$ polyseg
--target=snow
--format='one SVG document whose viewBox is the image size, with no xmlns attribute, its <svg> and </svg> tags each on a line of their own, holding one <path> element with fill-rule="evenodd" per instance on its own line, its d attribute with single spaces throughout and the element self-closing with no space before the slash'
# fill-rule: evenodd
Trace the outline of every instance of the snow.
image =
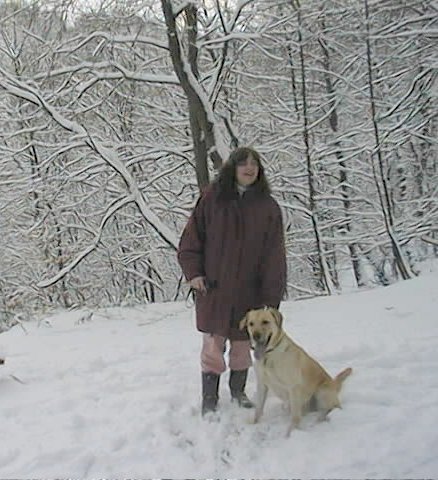
<svg viewBox="0 0 438 480">
<path fill-rule="evenodd" d="M 353 368 L 353 374 L 345 383 L 341 395 L 343 409 L 332 412 L 330 422 L 317 423 L 307 416 L 302 428 L 285 438 L 288 420 L 281 404 L 274 396 L 269 398 L 261 422 L 255 426 L 249 423 L 251 411 L 240 409 L 230 402 L 225 373 L 220 390 L 221 400 L 219 421 L 207 421 L 200 417 L 200 387 L 199 354 L 201 337 L 194 327 L 194 311 L 183 303 L 154 304 L 138 308 L 116 308 L 98 311 L 89 319 L 86 311 L 60 312 L 13 328 L 0 336 L 0 348 L 7 361 L 0 369 L 0 414 L 2 421 L 0 460 L 0 478 L 95 478 L 99 477 L 140 478 L 311 478 L 433 478 L 438 473 L 438 321 L 438 272 L 429 271 L 418 278 L 379 289 L 297 302 L 285 302 L 282 307 L 287 332 L 333 374 L 348 366 Z M 255 390 L 254 374 L 251 369 L 247 391 L 251 397 Z"/>
</svg>

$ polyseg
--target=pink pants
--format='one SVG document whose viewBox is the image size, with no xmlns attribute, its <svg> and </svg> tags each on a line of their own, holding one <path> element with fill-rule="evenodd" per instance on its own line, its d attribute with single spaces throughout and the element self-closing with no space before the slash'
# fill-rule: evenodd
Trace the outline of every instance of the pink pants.
<svg viewBox="0 0 438 480">
<path fill-rule="evenodd" d="M 212 372 L 218 374 L 223 373 L 226 369 L 226 364 L 224 358 L 226 347 L 226 337 L 205 333 L 204 332 L 201 353 L 201 368 L 203 372 Z M 252 361 L 250 351 L 250 343 L 248 339 L 243 341 L 230 341 L 229 358 L 229 366 L 231 370 L 242 370 L 247 369 L 252 365 Z"/>
</svg>

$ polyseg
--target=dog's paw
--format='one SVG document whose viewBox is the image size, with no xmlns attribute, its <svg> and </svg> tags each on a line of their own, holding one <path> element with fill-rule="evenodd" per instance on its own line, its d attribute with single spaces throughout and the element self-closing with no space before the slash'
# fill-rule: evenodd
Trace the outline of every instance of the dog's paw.
<svg viewBox="0 0 438 480">
<path fill-rule="evenodd" d="M 260 419 L 253 416 L 252 416 L 248 418 L 246 423 L 252 425 L 254 425 L 258 423 L 259 420 Z"/>
</svg>

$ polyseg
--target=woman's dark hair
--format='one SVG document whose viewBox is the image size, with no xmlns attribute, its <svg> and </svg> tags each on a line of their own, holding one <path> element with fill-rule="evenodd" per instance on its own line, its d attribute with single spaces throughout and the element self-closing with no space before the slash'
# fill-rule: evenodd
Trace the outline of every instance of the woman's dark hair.
<svg viewBox="0 0 438 480">
<path fill-rule="evenodd" d="M 250 186 L 251 190 L 256 191 L 260 193 L 267 194 L 271 192 L 265 173 L 264 168 L 262 164 L 260 155 L 254 149 L 247 147 L 239 147 L 230 154 L 229 158 L 223 165 L 217 177 L 214 181 L 214 185 L 218 190 L 221 197 L 226 198 L 230 198 L 237 191 L 236 168 L 239 163 L 245 162 L 248 157 L 250 156 L 257 162 L 259 169 L 257 180 Z"/>
</svg>

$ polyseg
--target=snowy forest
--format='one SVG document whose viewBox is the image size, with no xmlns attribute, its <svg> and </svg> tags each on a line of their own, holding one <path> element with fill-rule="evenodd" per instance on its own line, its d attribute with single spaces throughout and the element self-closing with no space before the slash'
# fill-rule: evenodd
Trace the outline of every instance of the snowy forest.
<svg viewBox="0 0 438 480">
<path fill-rule="evenodd" d="M 210 181 L 235 146 L 249 145 L 261 152 L 273 193 L 283 209 L 288 262 L 288 298 L 294 299 L 333 294 L 357 288 L 386 285 L 418 275 L 420 263 L 438 257 L 437 67 L 438 5 L 432 0 L 100 0 L 89 2 L 75 0 L 1 0 L 0 13 L 0 324 L 53 307 L 76 308 L 183 300 L 188 292 L 176 260 L 177 241 L 202 188 Z"/>
</svg>

